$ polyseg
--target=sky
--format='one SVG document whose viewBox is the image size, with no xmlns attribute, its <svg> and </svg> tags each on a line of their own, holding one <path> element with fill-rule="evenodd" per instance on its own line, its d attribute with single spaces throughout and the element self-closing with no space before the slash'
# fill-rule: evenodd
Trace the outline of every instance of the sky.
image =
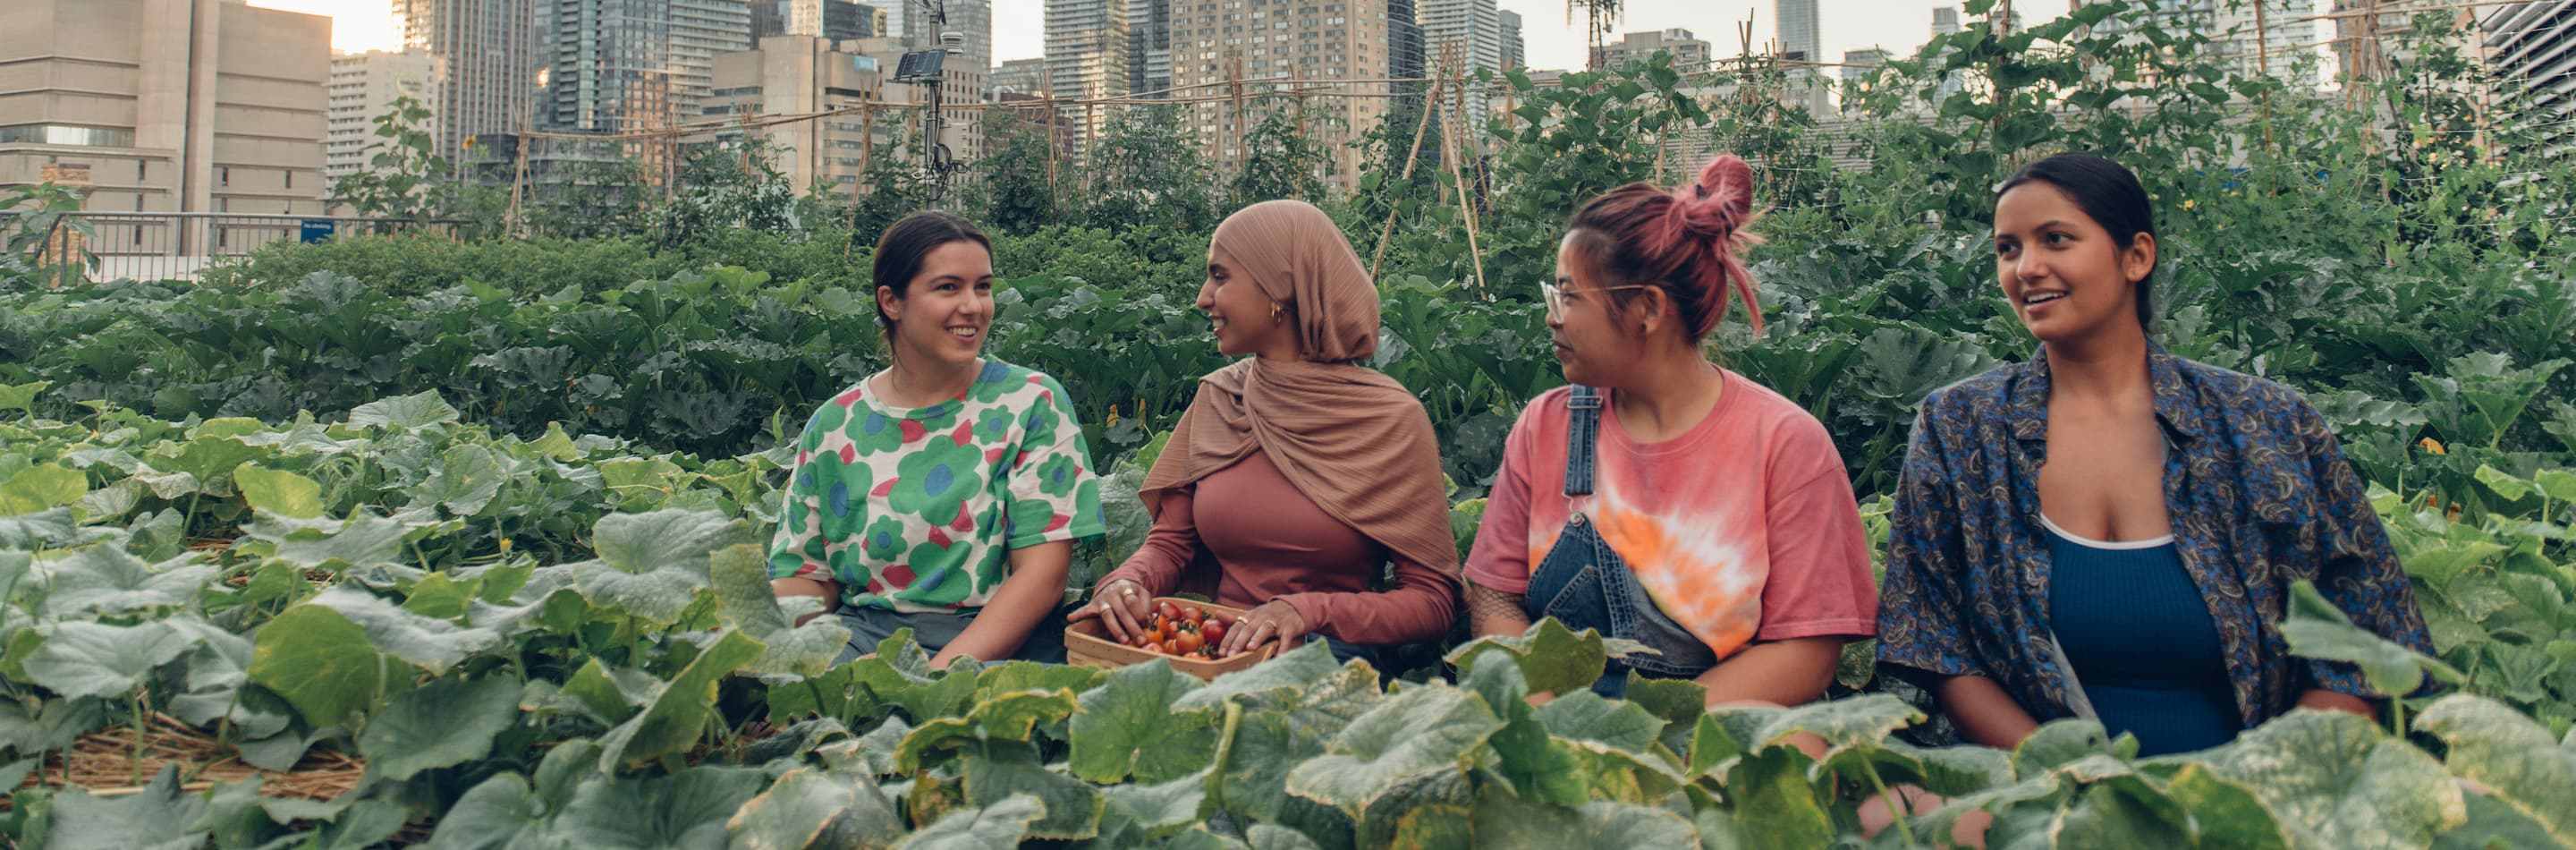
<svg viewBox="0 0 2576 850">
<path fill-rule="evenodd" d="M 1837 61 L 1849 50 L 1880 46 L 1904 56 L 1930 37 L 1931 9 L 1937 5 L 1956 5 L 1956 0 L 1819 0 L 1824 60 Z M 1757 52 L 1774 36 L 1774 0 L 1629 0 L 1615 33 L 1683 28 L 1712 43 L 1720 55 L 1733 55 L 1741 48 L 1736 26 L 1751 16 Z M 1500 7 L 1522 15 L 1527 62 L 1534 69 L 1580 69 L 1587 53 L 1582 20 L 1568 21 L 1564 0 L 1500 0 Z M 329 15 L 334 19 L 334 49 L 350 52 L 397 47 L 400 38 L 387 0 L 250 0 L 251 5 Z M 1043 54 L 1043 0 L 994 0 L 996 55 L 999 59 L 1034 57 Z"/>
</svg>

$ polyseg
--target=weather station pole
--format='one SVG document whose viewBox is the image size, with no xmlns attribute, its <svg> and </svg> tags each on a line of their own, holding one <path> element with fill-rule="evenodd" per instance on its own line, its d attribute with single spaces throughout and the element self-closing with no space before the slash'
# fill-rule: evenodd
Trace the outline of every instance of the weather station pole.
<svg viewBox="0 0 2576 850">
<path fill-rule="evenodd" d="M 951 152 L 941 141 L 944 131 L 942 104 L 944 92 L 944 58 L 964 54 L 964 34 L 946 31 L 945 0 L 907 0 L 927 15 L 934 48 L 928 50 L 906 51 L 899 64 L 896 81 L 928 86 L 923 125 L 923 162 L 932 179 L 932 200 L 934 204 L 944 199 L 951 174 L 959 168 Z"/>
</svg>

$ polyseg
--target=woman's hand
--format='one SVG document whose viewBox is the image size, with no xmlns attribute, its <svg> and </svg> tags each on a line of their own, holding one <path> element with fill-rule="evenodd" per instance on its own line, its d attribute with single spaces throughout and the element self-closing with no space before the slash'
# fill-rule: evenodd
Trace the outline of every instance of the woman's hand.
<svg viewBox="0 0 2576 850">
<path fill-rule="evenodd" d="M 792 596 L 808 596 L 818 598 L 824 603 L 820 610 L 798 617 L 793 625 L 800 626 L 816 618 L 831 613 L 839 601 L 840 588 L 837 582 L 807 577 L 789 577 L 771 580 L 773 594 L 782 599 Z"/>
<path fill-rule="evenodd" d="M 1095 587 L 1093 600 L 1080 607 L 1067 620 L 1074 621 L 1095 618 L 1100 619 L 1111 638 L 1123 644 L 1145 631 L 1143 624 L 1149 616 L 1153 594 L 1139 582 L 1125 578 L 1113 578 Z"/>
<path fill-rule="evenodd" d="M 1308 632 L 1309 626 L 1295 608 L 1283 601 L 1275 600 L 1252 609 L 1229 626 L 1218 652 L 1219 657 L 1227 657 L 1257 648 L 1264 643 L 1275 640 L 1284 641 L 1301 637 Z"/>
</svg>

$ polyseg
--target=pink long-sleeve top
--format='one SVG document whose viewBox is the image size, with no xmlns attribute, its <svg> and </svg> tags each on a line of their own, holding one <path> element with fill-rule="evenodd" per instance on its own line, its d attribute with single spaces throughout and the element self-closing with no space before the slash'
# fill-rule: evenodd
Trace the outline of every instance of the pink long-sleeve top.
<svg viewBox="0 0 2576 850">
<path fill-rule="evenodd" d="M 1192 484 L 1166 491 L 1147 541 L 1126 563 L 1101 580 L 1133 579 L 1158 596 L 1182 590 L 1210 591 L 1219 604 L 1248 608 L 1276 599 L 1291 605 L 1309 629 L 1349 643 L 1367 645 L 1401 644 L 1444 639 L 1452 624 L 1460 586 L 1457 577 L 1405 559 L 1394 559 L 1395 587 L 1381 592 L 1370 587 L 1392 555 L 1385 546 L 1331 516 L 1298 490 L 1263 452 L 1257 452 Z"/>
</svg>

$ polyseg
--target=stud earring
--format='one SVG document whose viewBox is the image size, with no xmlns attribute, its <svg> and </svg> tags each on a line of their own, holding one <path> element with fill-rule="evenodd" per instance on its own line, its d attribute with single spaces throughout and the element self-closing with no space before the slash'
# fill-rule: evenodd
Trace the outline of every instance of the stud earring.
<svg viewBox="0 0 2576 850">
<path fill-rule="evenodd" d="M 1275 324 L 1283 323 L 1285 316 L 1285 309 L 1284 305 L 1274 301 L 1271 306 L 1270 311 L 1270 316 Z"/>
</svg>

